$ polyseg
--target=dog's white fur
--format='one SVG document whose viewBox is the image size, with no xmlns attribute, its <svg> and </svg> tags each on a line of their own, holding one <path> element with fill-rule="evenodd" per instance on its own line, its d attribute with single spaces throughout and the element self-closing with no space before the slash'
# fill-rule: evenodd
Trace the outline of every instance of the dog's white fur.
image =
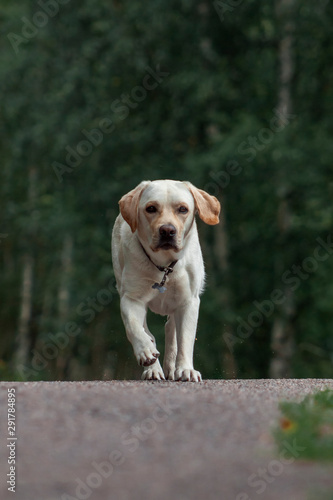
<svg viewBox="0 0 333 500">
<path fill-rule="evenodd" d="M 201 374 L 193 368 L 193 351 L 199 310 L 200 298 L 204 283 L 204 267 L 195 220 L 195 212 L 206 223 L 213 225 L 219 223 L 220 204 L 216 198 L 186 182 L 168 180 L 142 181 L 137 187 L 122 197 L 119 203 L 121 212 L 114 225 L 112 237 L 112 256 L 114 271 L 121 300 L 121 313 L 127 336 L 133 347 L 138 363 L 145 367 L 142 379 L 197 381 L 202 381 Z M 154 337 L 148 329 L 146 315 L 148 306 L 153 312 L 169 316 L 165 326 L 165 351 L 163 370 L 158 360 L 159 355 Z M 172 224 L 176 230 L 172 249 L 160 247 L 160 227 L 167 224 Z M 168 275 L 166 283 L 167 290 L 163 294 L 151 286 L 156 282 L 160 282 L 164 274 L 154 264 L 165 267 L 177 259 L 172 274 Z M 155 207 L 153 213 L 148 213 L 147 207 Z"/>
</svg>

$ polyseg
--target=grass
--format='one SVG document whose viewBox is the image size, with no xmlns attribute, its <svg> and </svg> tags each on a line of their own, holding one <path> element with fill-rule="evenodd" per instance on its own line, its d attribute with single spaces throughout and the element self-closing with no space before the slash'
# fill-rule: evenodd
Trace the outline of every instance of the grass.
<svg viewBox="0 0 333 500">
<path fill-rule="evenodd" d="M 282 414 L 279 427 L 274 432 L 280 451 L 286 450 L 286 443 L 290 444 L 290 450 L 295 441 L 300 447 L 297 458 L 325 461 L 333 461 L 333 390 L 328 389 L 312 395 L 307 395 L 301 403 L 289 402 L 284 402 L 280 403 L 280 407 Z"/>
</svg>

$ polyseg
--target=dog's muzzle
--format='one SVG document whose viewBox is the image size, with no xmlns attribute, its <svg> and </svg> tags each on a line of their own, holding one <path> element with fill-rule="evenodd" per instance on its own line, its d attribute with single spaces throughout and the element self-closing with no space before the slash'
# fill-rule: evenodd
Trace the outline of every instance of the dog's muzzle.
<svg viewBox="0 0 333 500">
<path fill-rule="evenodd" d="M 159 229 L 159 242 L 157 248 L 165 250 L 173 249 L 177 249 L 176 240 L 177 231 L 175 227 L 171 224 L 164 224 L 166 225 L 162 225 Z"/>
</svg>

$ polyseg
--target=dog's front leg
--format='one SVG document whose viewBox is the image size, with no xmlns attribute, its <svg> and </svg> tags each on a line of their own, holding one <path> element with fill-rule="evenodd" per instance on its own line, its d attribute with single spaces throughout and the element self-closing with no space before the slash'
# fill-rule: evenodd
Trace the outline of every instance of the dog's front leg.
<svg viewBox="0 0 333 500">
<path fill-rule="evenodd" d="M 122 317 L 126 331 L 127 336 L 133 347 L 134 353 L 140 366 L 146 366 L 152 365 L 156 361 L 160 354 L 157 349 L 154 342 L 144 330 L 144 325 L 146 314 L 146 310 L 145 305 L 141 302 L 125 295 L 121 297 L 120 305 Z"/>
<path fill-rule="evenodd" d="M 177 340 L 177 351 L 175 377 L 176 380 L 189 381 L 193 381 L 197 382 L 202 380 L 200 372 L 196 371 L 193 366 L 193 353 L 198 317 L 200 301 L 199 297 L 194 297 L 184 305 L 177 309 L 174 314 L 176 324 Z"/>
</svg>

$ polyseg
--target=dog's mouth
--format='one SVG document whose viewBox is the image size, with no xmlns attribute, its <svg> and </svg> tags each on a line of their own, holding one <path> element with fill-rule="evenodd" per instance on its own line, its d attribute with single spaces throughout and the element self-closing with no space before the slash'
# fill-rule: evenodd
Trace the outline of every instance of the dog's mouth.
<svg viewBox="0 0 333 500">
<path fill-rule="evenodd" d="M 157 246 L 157 250 L 161 249 L 162 250 L 169 250 L 173 249 L 174 251 L 178 251 L 178 249 L 175 243 L 168 241 L 164 241 L 166 242 L 160 242 Z"/>
<path fill-rule="evenodd" d="M 179 252 L 180 248 L 178 247 L 176 239 L 172 237 L 170 238 L 166 238 L 160 237 L 156 242 L 154 246 L 154 251 L 156 252 L 161 250 L 165 251 L 172 250 L 175 252 Z"/>
</svg>

